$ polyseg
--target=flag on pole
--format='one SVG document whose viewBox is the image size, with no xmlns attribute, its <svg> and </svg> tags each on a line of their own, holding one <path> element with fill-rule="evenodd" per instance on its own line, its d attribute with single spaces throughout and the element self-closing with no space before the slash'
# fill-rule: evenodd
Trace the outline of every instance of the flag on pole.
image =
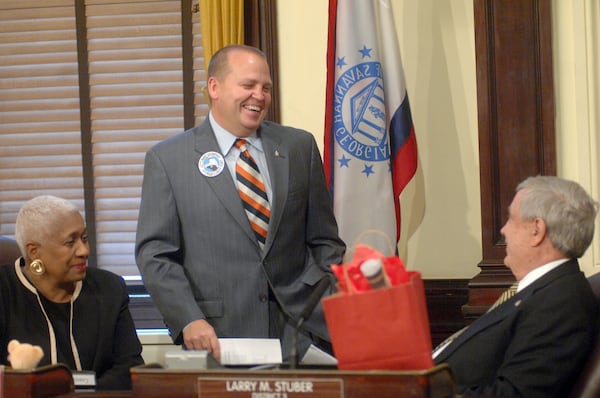
<svg viewBox="0 0 600 398">
<path fill-rule="evenodd" d="M 400 237 L 400 210 L 399 195 L 414 175 L 417 167 L 417 145 L 412 121 L 391 6 L 389 0 L 330 0 L 327 60 L 327 83 L 325 129 L 324 165 L 341 237 L 350 247 L 366 230 L 382 231 L 396 244 Z"/>
</svg>

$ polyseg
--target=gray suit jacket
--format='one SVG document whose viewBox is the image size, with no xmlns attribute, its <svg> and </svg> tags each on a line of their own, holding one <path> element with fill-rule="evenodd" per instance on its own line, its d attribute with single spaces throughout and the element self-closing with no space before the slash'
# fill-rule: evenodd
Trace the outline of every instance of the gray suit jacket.
<svg viewBox="0 0 600 398">
<path fill-rule="evenodd" d="M 219 337 L 269 337 L 269 290 L 290 318 L 296 320 L 317 281 L 326 276 L 333 278 L 329 265 L 341 263 L 345 245 L 339 238 L 324 177 L 321 158 L 313 136 L 304 131 L 264 121 L 258 133 L 262 140 L 273 190 L 269 231 L 264 251 L 260 249 L 244 211 L 233 180 L 226 167 L 219 175 L 208 177 L 199 172 L 198 162 L 203 153 L 210 151 L 221 152 L 207 117 L 203 124 L 157 144 L 146 155 L 143 186 L 136 242 L 136 260 L 145 285 L 163 316 L 175 342 L 181 344 L 181 331 L 191 321 L 203 318 L 209 321 Z M 304 324 L 307 331 L 329 340 L 321 306 Z M 284 345 L 284 354 L 290 349 Z"/>
</svg>

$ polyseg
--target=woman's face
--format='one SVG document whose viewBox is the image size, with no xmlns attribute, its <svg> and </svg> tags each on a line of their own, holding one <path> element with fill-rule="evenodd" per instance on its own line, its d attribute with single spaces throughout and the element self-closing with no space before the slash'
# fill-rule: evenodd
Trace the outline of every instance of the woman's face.
<svg viewBox="0 0 600 398">
<path fill-rule="evenodd" d="M 50 279 L 58 285 L 69 283 L 74 283 L 83 279 L 86 275 L 87 263 L 87 258 L 89 254 L 89 246 L 87 232 L 82 216 L 77 212 L 68 212 L 62 219 L 61 225 L 57 232 L 45 243 L 38 246 L 35 258 L 42 260 L 45 266 L 45 277 Z"/>
</svg>

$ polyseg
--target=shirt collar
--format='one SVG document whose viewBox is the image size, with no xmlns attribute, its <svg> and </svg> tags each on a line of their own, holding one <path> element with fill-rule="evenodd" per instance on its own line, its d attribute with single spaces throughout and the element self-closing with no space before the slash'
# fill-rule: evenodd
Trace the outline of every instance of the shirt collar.
<svg viewBox="0 0 600 398">
<path fill-rule="evenodd" d="M 214 118 L 211 111 L 209 113 L 209 120 L 214 133 L 221 152 L 226 157 L 233 146 L 237 138 L 238 138 L 221 126 L 218 123 Z M 262 152 L 263 152 L 263 148 L 262 143 L 255 131 L 249 136 L 244 138 L 251 146 Z"/>
<path fill-rule="evenodd" d="M 564 263 L 568 261 L 568 259 L 559 259 L 538 267 L 532 270 L 521 279 L 518 284 L 517 292 L 519 292 L 547 273 Z"/>
</svg>

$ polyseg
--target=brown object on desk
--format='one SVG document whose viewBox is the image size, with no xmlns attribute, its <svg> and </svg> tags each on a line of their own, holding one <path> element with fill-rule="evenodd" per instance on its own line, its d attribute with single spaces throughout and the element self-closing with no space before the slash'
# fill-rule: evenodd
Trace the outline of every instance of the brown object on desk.
<svg viewBox="0 0 600 398">
<path fill-rule="evenodd" d="M 39 367 L 31 370 L 16 370 L 9 368 L 5 368 L 3 385 L 4 391 L 4 397 L 35 398 L 40 398 L 53 397 L 74 391 L 74 384 L 71 372 L 65 365 L 59 364 Z"/>
<path fill-rule="evenodd" d="M 292 370 L 277 369 L 263 370 L 215 369 L 203 370 L 194 370 L 164 369 L 159 365 L 151 364 L 137 367 L 131 369 L 132 381 L 132 396 L 141 398 L 166 397 L 179 398 L 238 397 L 267 396 L 291 398 L 295 397 L 360 398 L 375 396 L 379 398 L 403 397 L 416 398 L 456 398 L 455 384 L 452 372 L 445 363 L 427 370 L 419 371 L 349 371 L 302 369 Z"/>
</svg>

